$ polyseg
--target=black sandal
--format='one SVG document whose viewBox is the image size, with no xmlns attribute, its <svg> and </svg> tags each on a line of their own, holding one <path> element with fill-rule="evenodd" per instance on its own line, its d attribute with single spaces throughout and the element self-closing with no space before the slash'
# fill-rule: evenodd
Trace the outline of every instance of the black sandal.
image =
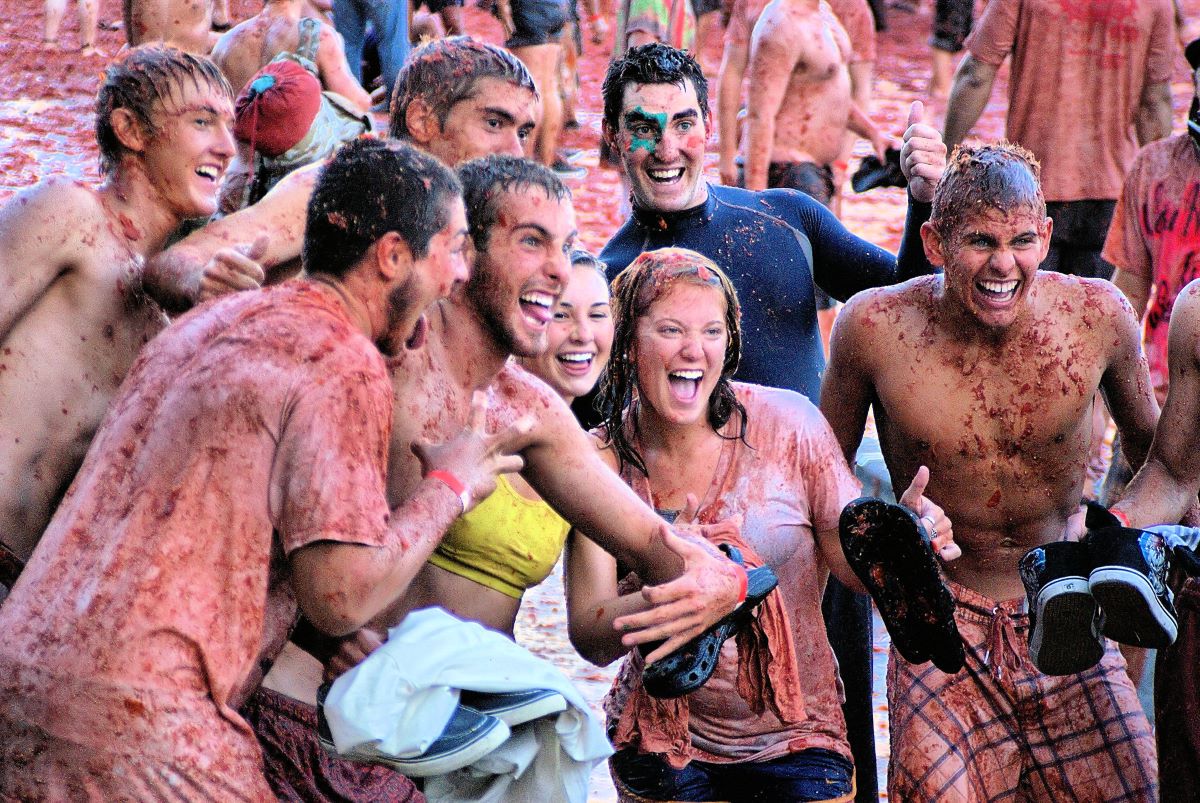
<svg viewBox="0 0 1200 803">
<path fill-rule="evenodd" d="M 768 566 L 747 570 L 748 582 L 746 599 L 739 607 L 716 623 L 708 630 L 668 656 L 646 666 L 643 672 L 643 685 L 649 695 L 659 698 L 672 698 L 685 695 L 703 686 L 715 671 L 722 645 L 728 639 L 734 636 L 750 621 L 754 610 L 777 587 L 778 579 Z M 745 565 L 740 550 L 728 544 L 721 544 L 720 548 L 739 565 Z M 647 655 L 660 645 L 662 641 L 639 646 L 642 656 Z"/>
<path fill-rule="evenodd" d="M 964 664 L 964 648 L 954 619 L 955 601 L 944 582 L 928 535 L 916 516 L 906 508 L 876 498 L 864 497 L 851 502 L 842 512 L 839 524 L 841 544 L 848 563 L 868 590 L 878 609 L 897 651 L 910 663 L 919 664 L 932 660 L 939 669 L 949 674 L 957 673 Z"/>
</svg>

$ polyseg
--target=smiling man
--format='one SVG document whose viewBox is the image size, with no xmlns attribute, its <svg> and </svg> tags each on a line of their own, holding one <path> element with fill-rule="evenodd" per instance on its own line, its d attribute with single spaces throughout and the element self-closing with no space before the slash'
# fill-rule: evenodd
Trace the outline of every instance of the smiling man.
<svg viewBox="0 0 1200 803">
<path fill-rule="evenodd" d="M 921 228 L 927 255 L 944 273 L 861 294 L 847 304 L 836 323 L 821 406 L 848 457 L 856 452 L 871 407 L 893 484 L 906 482 L 922 464 L 930 468 L 929 495 L 945 508 L 963 555 L 944 567 L 958 604 L 955 618 L 966 649 L 966 669 L 950 676 L 931 665 L 911 666 L 893 650 L 887 679 L 893 741 L 888 792 L 896 800 L 947 801 L 1008 799 L 1154 800 L 1157 784 L 1153 737 L 1118 649 L 1109 641 L 1099 665 L 1079 674 L 1051 678 L 1034 668 L 1027 645 L 1029 622 L 1017 561 L 1030 549 L 1065 539 L 1068 517 L 1078 510 L 1091 434 L 1093 398 L 1102 392 L 1135 466 L 1142 463 L 1149 447 L 1157 411 L 1130 306 L 1109 282 L 1038 271 L 1052 234 L 1033 156 L 1017 145 L 957 149 L 934 198 L 932 219 Z"/>
<path fill-rule="evenodd" d="M 402 505 L 386 504 L 385 469 L 393 400 L 383 350 L 393 333 L 418 348 L 426 333 L 423 310 L 468 276 L 462 246 L 468 233 L 457 180 L 442 164 L 407 145 L 362 139 L 343 147 L 322 170 L 309 207 L 304 246 L 307 279 L 223 299 L 183 317 L 144 350 L 24 575 L 0 613 L 0 733 L 0 797 L 7 800 L 130 799 L 274 800 L 254 736 L 235 708 L 257 679 L 258 661 L 273 658 L 300 610 L 323 632 L 340 636 L 363 625 L 402 594 L 425 557 L 412 547 L 426 532 L 441 532 L 463 511 L 462 493 L 440 478 L 452 473 L 475 498 L 491 492 L 496 474 L 520 467 L 520 459 L 504 456 L 520 439 L 519 427 L 490 437 L 476 419 L 440 444 L 418 446 L 421 476 Z"/>
<path fill-rule="evenodd" d="M 141 347 L 167 324 L 162 310 L 142 292 L 142 261 L 159 250 L 183 220 L 210 215 L 215 210 L 217 185 L 233 155 L 231 88 L 208 59 L 158 47 L 136 49 L 108 68 L 97 101 L 97 129 L 104 183 L 92 188 L 62 177 L 51 177 L 11 200 L 0 212 L 0 428 L 0 601 L 7 594 L 78 468 L 108 405 Z"/>
<path fill-rule="evenodd" d="M 520 156 L 540 111 L 540 98 L 528 69 L 507 50 L 466 37 L 453 37 L 429 42 L 413 52 L 398 76 L 392 97 L 390 133 L 393 138 L 411 143 L 451 166 L 492 152 Z M 259 284 L 267 276 L 273 283 L 298 271 L 306 208 L 321 163 L 314 163 L 285 176 L 261 201 L 206 226 L 147 262 L 146 279 L 179 309 L 223 293 Z M 236 280 L 220 282 L 205 279 L 205 271 L 214 263 L 222 265 Z"/>
</svg>

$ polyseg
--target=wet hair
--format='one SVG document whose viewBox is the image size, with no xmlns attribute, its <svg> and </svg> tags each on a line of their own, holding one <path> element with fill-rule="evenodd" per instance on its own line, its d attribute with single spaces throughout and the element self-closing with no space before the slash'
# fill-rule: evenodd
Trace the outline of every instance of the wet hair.
<svg viewBox="0 0 1200 803">
<path fill-rule="evenodd" d="M 362 137 L 343 145 L 321 170 L 308 206 L 302 257 L 306 271 L 342 277 L 361 259 L 371 245 L 388 232 L 396 231 L 408 246 L 415 260 L 427 256 L 430 241 L 449 221 L 450 203 L 462 191 L 455 175 L 437 159 L 405 143 Z"/>
<path fill-rule="evenodd" d="M 410 139 L 407 123 L 407 110 L 414 100 L 423 99 L 436 114 L 440 125 L 444 127 L 451 109 L 457 104 L 474 96 L 478 81 L 488 78 L 499 79 L 528 90 L 536 97 L 540 97 L 536 84 L 525 65 L 506 49 L 465 36 L 454 36 L 430 41 L 413 51 L 397 76 L 390 104 L 390 135 L 397 139 Z"/>
<path fill-rule="evenodd" d="M 606 73 L 602 87 L 604 122 L 613 131 L 618 131 L 625 87 L 630 84 L 675 84 L 682 90 L 686 89 L 686 81 L 691 81 L 695 89 L 701 115 L 707 121 L 710 116 L 708 97 L 708 83 L 698 62 L 688 53 L 660 43 L 651 43 L 628 49 L 624 56 L 611 62 Z"/>
<path fill-rule="evenodd" d="M 581 248 L 573 248 L 569 256 L 571 267 L 589 267 L 596 271 L 607 285 L 607 264 L 589 251 Z"/>
<path fill-rule="evenodd" d="M 1031 152 L 1014 143 L 1002 141 L 998 143 L 974 147 L 960 145 L 953 151 L 946 169 L 935 190 L 930 221 L 943 239 L 950 237 L 967 218 L 986 210 L 1011 211 L 1017 209 L 1027 209 L 1040 219 L 1046 216 L 1046 207 L 1040 183 L 1040 165 Z"/>
<path fill-rule="evenodd" d="M 465 162 L 456 169 L 461 185 L 468 223 L 473 242 L 478 251 L 486 250 L 491 229 L 498 217 L 499 204 L 506 193 L 529 188 L 542 189 L 548 198 L 562 201 L 571 197 L 570 191 L 554 172 L 541 164 L 522 158 L 509 155 L 494 154 Z"/>
<path fill-rule="evenodd" d="M 733 284 L 714 262 L 701 254 L 682 248 L 663 248 L 640 254 L 612 283 L 614 334 L 611 359 L 601 380 L 596 405 L 601 413 L 607 441 L 614 447 L 621 467 L 629 463 L 644 474 L 648 474 L 644 461 L 634 443 L 637 421 L 632 408 L 637 380 L 634 358 L 637 320 L 647 313 L 652 304 L 679 283 L 710 287 L 720 291 L 726 303 L 725 320 L 728 336 L 721 375 L 708 401 L 708 422 L 718 434 L 735 413 L 739 416 L 738 432 L 734 437 L 745 441 L 748 414 L 732 389 L 731 380 L 739 365 L 741 354 L 741 317 L 739 300 Z"/>
<path fill-rule="evenodd" d="M 215 64 L 207 58 L 162 45 L 144 45 L 132 49 L 107 67 L 97 97 L 95 116 L 96 137 L 99 148 L 101 174 L 108 175 L 115 169 L 126 150 L 112 127 L 112 114 L 115 109 L 127 109 L 134 115 L 150 136 L 159 132 L 151 118 L 156 105 L 174 97 L 187 81 L 199 90 L 207 87 L 218 90 L 232 101 L 235 95 L 225 76 Z"/>
</svg>

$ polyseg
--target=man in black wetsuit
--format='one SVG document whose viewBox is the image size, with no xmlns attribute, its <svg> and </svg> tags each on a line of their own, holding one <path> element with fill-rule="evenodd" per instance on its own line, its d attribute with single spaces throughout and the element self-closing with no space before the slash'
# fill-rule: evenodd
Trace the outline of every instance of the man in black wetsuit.
<svg viewBox="0 0 1200 803">
<path fill-rule="evenodd" d="M 632 189 L 633 213 L 601 252 L 612 278 L 642 252 L 668 246 L 687 247 L 713 259 L 731 277 L 742 302 L 743 352 L 738 380 L 794 390 L 816 400 L 825 363 L 816 317 L 814 283 L 842 302 L 861 290 L 895 283 L 930 272 L 918 231 L 930 215 L 933 190 L 946 164 L 946 149 L 936 128 L 920 124 L 920 104 L 914 104 L 904 136 L 902 167 L 909 180 L 909 210 L 899 257 L 853 235 L 819 202 L 796 191 L 783 189 L 755 192 L 708 183 L 702 172 L 711 120 L 706 81 L 699 65 L 687 54 L 657 43 L 634 48 L 610 65 L 604 84 L 604 134 L 614 153 L 619 154 Z M 847 696 L 846 713 L 849 738 L 854 754 L 860 800 L 875 800 L 877 790 L 871 698 L 870 604 L 867 595 L 854 595 L 831 578 L 824 605 L 829 635 L 838 659 Z"/>
</svg>

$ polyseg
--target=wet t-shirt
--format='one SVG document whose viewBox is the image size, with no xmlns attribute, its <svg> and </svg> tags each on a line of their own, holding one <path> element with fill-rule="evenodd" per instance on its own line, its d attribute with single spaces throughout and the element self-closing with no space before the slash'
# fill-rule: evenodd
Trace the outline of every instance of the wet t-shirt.
<svg viewBox="0 0 1200 803">
<path fill-rule="evenodd" d="M 109 747 L 118 733 L 121 749 L 143 749 L 159 761 L 187 757 L 198 767 L 253 746 L 253 734 L 229 704 L 251 672 L 263 644 L 280 644 L 296 618 L 285 556 L 318 540 L 381 546 L 388 542 L 385 471 L 392 407 L 391 387 L 380 352 L 347 318 L 333 290 L 316 283 L 293 282 L 275 288 L 237 294 L 187 314 L 147 346 L 129 374 L 70 489 L 0 615 L 0 718 L 30 723 L 58 737 Z"/>
<path fill-rule="evenodd" d="M 1148 282 L 1151 288 L 1144 318 L 1144 338 L 1152 382 L 1160 405 L 1165 401 L 1169 377 L 1167 360 L 1169 322 L 1175 299 L 1184 286 L 1200 275 L 1200 159 L 1189 136 L 1185 134 L 1149 144 L 1138 154 L 1117 204 L 1102 255 L 1120 269 Z"/>
<path fill-rule="evenodd" d="M 736 397 L 746 406 L 748 425 L 745 444 L 736 439 L 725 441 L 714 477 L 697 513 L 697 521 L 708 523 L 741 516 L 741 536 L 776 574 L 790 621 L 807 717 L 800 723 L 785 725 L 768 709 L 756 716 L 736 691 L 738 650 L 734 638 L 725 643 L 714 676 L 701 688 L 688 696 L 689 722 L 693 746 L 706 761 L 764 761 L 809 748 L 829 749 L 851 758 L 841 706 L 837 666 L 825 629 L 820 603 L 829 572 L 815 541 L 814 531 L 836 530 L 842 508 L 859 494 L 859 484 L 848 469 L 834 435 L 817 408 L 797 393 L 735 382 Z M 615 719 L 638 676 L 627 659 L 605 709 Z M 644 476 L 633 471 L 631 487 L 649 503 L 649 486 Z"/>
<path fill-rule="evenodd" d="M 1116 199 L 1137 149 L 1133 120 L 1145 84 L 1169 80 L 1176 48 L 1171 0 L 991 0 L 965 45 L 974 57 L 985 63 L 998 66 L 1012 53 L 1006 137 L 1031 150 L 1041 163 L 1043 188 L 1046 200 Z"/>
</svg>

